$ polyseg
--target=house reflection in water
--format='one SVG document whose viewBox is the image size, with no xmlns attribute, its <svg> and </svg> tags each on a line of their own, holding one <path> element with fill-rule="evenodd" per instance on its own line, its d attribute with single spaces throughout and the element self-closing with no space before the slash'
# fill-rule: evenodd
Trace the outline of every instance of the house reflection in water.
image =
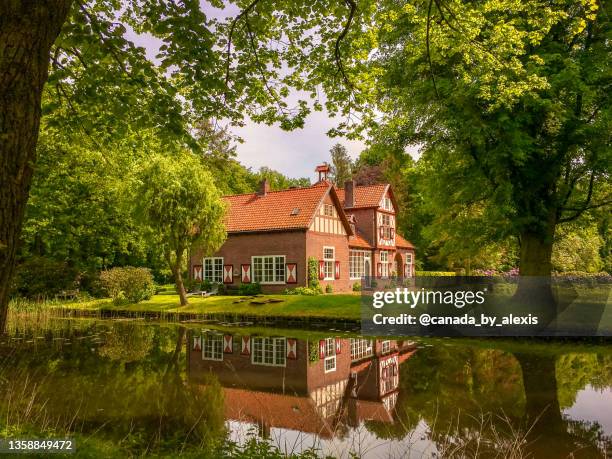
<svg viewBox="0 0 612 459">
<path fill-rule="evenodd" d="M 216 375 L 224 390 L 225 416 L 227 420 L 256 424 L 262 436 L 269 437 L 271 428 L 288 429 L 317 435 L 322 438 L 341 437 L 349 428 L 358 426 L 361 422 L 371 420 L 392 423 L 399 385 L 399 365 L 415 352 L 414 344 L 407 341 L 381 340 L 330 337 L 314 341 L 295 338 L 221 334 L 207 331 L 189 333 L 188 342 L 188 373 L 191 381 L 204 382 L 209 371 Z"/>
</svg>

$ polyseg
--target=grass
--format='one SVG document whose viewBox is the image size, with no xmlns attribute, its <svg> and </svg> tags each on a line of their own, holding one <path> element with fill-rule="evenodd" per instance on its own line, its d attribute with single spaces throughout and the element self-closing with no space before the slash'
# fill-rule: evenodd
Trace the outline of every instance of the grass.
<svg viewBox="0 0 612 459">
<path fill-rule="evenodd" d="M 103 310 L 119 312 L 124 311 L 135 312 L 213 314 L 233 314 L 249 316 L 296 318 L 325 318 L 358 320 L 360 316 L 360 296 L 352 294 L 342 294 L 311 296 L 293 295 L 259 295 L 255 298 L 247 296 L 215 296 L 206 298 L 196 297 L 189 298 L 189 305 L 181 307 L 178 295 L 169 291 L 164 291 L 154 296 L 150 299 L 136 304 L 127 304 L 115 305 L 110 299 L 90 300 L 82 302 L 70 302 L 53 305 L 57 308 L 90 311 L 99 311 Z"/>
</svg>

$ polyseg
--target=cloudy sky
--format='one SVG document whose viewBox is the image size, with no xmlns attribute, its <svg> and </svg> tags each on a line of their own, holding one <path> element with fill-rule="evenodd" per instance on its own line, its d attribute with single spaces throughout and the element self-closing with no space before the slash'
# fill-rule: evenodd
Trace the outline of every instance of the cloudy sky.
<svg viewBox="0 0 612 459">
<path fill-rule="evenodd" d="M 315 179 L 314 167 L 319 164 L 330 159 L 329 151 L 335 143 L 342 143 L 347 149 L 352 157 L 356 158 L 364 147 L 364 143 L 340 138 L 329 138 L 325 133 L 331 128 L 338 124 L 324 112 L 313 112 L 307 119 L 304 128 L 290 132 L 284 131 L 276 125 L 270 126 L 255 123 L 247 119 L 245 126 L 233 129 L 232 133 L 242 138 L 244 142 L 237 145 L 238 160 L 247 167 L 258 169 L 263 166 L 267 166 L 293 178 L 305 177 Z M 127 38 L 131 40 L 137 45 L 146 48 L 148 58 L 156 62 L 155 57 L 162 42 L 151 36 L 134 34 L 128 27 Z M 208 16 L 219 19 L 239 13 L 234 5 L 223 10 L 217 9 L 201 1 L 202 7 Z"/>
</svg>

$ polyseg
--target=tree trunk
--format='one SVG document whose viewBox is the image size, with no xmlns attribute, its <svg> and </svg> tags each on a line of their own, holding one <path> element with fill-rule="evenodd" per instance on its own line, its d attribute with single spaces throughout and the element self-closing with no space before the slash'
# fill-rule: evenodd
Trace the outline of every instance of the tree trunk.
<svg viewBox="0 0 612 459">
<path fill-rule="evenodd" d="M 182 262 L 184 250 L 177 250 L 175 260 L 173 263 L 170 253 L 166 253 L 166 258 L 174 277 L 175 283 L 180 299 L 181 306 L 185 306 L 188 305 L 187 293 L 184 284 L 182 276 Z"/>
<path fill-rule="evenodd" d="M 555 219 L 551 217 L 544 231 L 536 232 L 527 230 L 521 233 L 520 262 L 520 275 L 518 287 L 513 299 L 519 306 L 524 308 L 523 313 L 531 313 L 538 316 L 540 330 L 544 329 L 555 319 L 557 311 L 556 301 L 553 294 L 551 282 L 552 262 L 552 252 L 556 223 Z"/>
<path fill-rule="evenodd" d="M 2 0 L 0 4 L 0 332 L 4 331 L 8 309 L 8 296 L 15 263 L 16 251 L 20 235 L 36 157 L 36 148 L 40 121 L 42 91 L 47 80 L 51 46 L 55 41 L 68 14 L 72 0 Z"/>
</svg>

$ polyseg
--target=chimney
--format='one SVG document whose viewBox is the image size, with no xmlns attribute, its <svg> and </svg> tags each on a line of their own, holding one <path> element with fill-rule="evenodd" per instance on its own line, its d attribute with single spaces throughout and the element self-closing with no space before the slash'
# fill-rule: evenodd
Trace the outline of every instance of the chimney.
<svg viewBox="0 0 612 459">
<path fill-rule="evenodd" d="M 269 191 L 270 191 L 270 187 L 269 183 L 267 179 L 265 179 L 260 182 L 260 186 L 258 191 L 257 194 L 259 196 L 266 196 Z"/>
<path fill-rule="evenodd" d="M 350 208 L 354 207 L 354 190 L 355 184 L 354 180 L 350 180 L 345 182 L 344 188 L 345 192 L 345 200 L 344 207 L 346 208 Z"/>
<path fill-rule="evenodd" d="M 323 164 L 319 165 L 315 168 L 315 172 L 319 173 L 318 174 L 318 181 L 320 182 L 329 180 L 328 179 L 328 174 L 330 171 L 330 166 L 325 161 Z"/>
</svg>

